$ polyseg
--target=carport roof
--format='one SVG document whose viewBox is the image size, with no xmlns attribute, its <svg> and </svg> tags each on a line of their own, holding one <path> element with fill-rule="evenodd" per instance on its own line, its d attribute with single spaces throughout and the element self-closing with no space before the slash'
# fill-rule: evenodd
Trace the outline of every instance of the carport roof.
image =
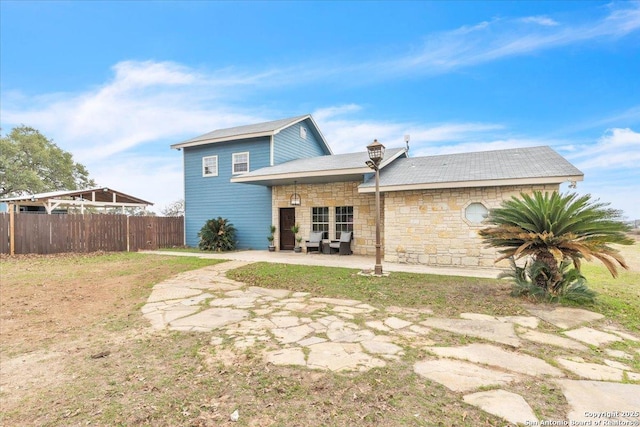
<svg viewBox="0 0 640 427">
<path fill-rule="evenodd" d="M 557 184 L 568 181 L 582 181 L 584 176 L 582 172 L 548 146 L 535 147 L 421 157 L 399 158 L 380 172 L 380 191 L 394 191 L 418 189 L 451 188 L 534 184 Z M 359 186 L 359 192 L 375 192 L 375 183 L 372 178 Z"/>
<path fill-rule="evenodd" d="M 0 199 L 0 202 L 9 203 L 20 206 L 43 206 L 49 214 L 58 207 L 80 206 L 81 207 L 95 207 L 104 208 L 123 207 L 145 208 L 154 204 L 153 203 L 115 190 L 107 187 L 96 187 L 87 189 L 66 191 L 68 190 L 50 192 Z"/>
</svg>

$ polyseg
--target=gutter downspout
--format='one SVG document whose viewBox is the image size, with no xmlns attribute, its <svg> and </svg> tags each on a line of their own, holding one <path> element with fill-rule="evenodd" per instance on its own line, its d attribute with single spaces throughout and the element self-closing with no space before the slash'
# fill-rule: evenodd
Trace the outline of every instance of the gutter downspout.
<svg viewBox="0 0 640 427">
<path fill-rule="evenodd" d="M 271 135 L 270 138 L 270 166 L 274 166 L 274 135 Z"/>
</svg>

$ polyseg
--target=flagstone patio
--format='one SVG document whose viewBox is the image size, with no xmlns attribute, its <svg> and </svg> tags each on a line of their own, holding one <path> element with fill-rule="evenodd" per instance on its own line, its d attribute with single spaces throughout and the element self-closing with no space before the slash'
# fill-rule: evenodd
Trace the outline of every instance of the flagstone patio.
<svg viewBox="0 0 640 427">
<path fill-rule="evenodd" d="M 606 347 L 617 342 L 639 342 L 639 338 L 626 331 L 611 329 L 599 314 L 577 308 L 528 306 L 531 316 L 494 317 L 483 313 L 461 313 L 460 318 L 438 318 L 428 309 L 420 310 L 397 307 L 379 308 L 355 300 L 313 297 L 306 293 L 261 288 L 228 279 L 225 272 L 250 263 L 246 261 L 231 261 L 178 275 L 155 286 L 142 311 L 154 328 L 181 331 L 198 331 L 212 334 L 211 345 L 221 345 L 226 342 L 241 350 L 252 346 L 261 351 L 265 360 L 273 364 L 338 372 L 367 370 L 382 367 L 401 359 L 409 347 L 420 347 L 431 355 L 414 363 L 414 371 L 426 381 L 434 381 L 454 391 L 463 393 L 463 401 L 514 423 L 539 422 L 524 397 L 499 388 L 529 378 L 536 378 L 561 388 L 569 404 L 568 420 L 590 420 L 585 414 L 594 411 L 611 412 L 609 420 L 623 420 L 613 412 L 636 411 L 640 409 L 640 373 L 634 372 L 628 362 L 640 356 L 640 349 L 634 354 Z M 563 357 L 556 357 L 553 363 L 520 351 L 523 342 L 543 343 L 572 352 Z M 452 346 L 433 340 L 435 329 L 481 341 L 463 346 Z M 540 321 L 558 328 L 557 333 L 537 331 Z M 616 360 L 606 359 L 596 363 L 593 358 L 603 353 Z M 496 389 L 481 391 L 482 386 Z"/>
</svg>

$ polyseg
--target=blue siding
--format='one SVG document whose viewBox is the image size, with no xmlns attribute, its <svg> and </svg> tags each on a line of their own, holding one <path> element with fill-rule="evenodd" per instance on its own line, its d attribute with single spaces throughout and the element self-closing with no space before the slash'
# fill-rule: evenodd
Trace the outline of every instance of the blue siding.
<svg viewBox="0 0 640 427">
<path fill-rule="evenodd" d="M 301 158 L 312 157 L 328 154 L 314 131 L 312 130 L 313 126 L 308 119 L 293 125 L 283 130 L 274 136 L 274 165 Z M 300 137 L 300 127 L 304 127 L 307 132 L 306 140 Z"/>
<path fill-rule="evenodd" d="M 270 165 L 270 137 L 245 140 L 227 142 L 184 148 L 185 198 L 185 223 L 186 243 L 190 246 L 197 246 L 199 241 L 197 235 L 207 219 L 222 217 L 231 221 L 237 230 L 238 249 L 263 249 L 268 245 L 267 237 L 271 220 L 271 187 L 228 182 L 232 176 L 232 153 L 249 152 L 249 163 L 250 171 Z M 202 177 L 202 157 L 218 155 L 218 177 Z"/>
</svg>

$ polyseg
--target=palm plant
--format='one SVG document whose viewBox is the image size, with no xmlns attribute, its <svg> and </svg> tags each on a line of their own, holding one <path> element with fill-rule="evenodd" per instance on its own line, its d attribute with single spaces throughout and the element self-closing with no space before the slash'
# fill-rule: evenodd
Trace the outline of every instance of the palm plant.
<svg viewBox="0 0 640 427">
<path fill-rule="evenodd" d="M 563 271 L 559 265 L 564 261 L 569 259 L 579 274 L 582 259 L 589 261 L 599 259 L 607 268 L 613 277 L 617 277 L 617 267 L 629 268 L 622 257 L 610 244 L 633 244 L 633 240 L 625 235 L 629 228 L 620 220 L 621 212 L 614 209 L 607 208 L 608 204 L 592 201 L 590 195 L 580 196 L 576 194 L 544 193 L 538 191 L 530 195 L 521 193 L 519 198 L 513 197 L 509 200 L 503 202 L 502 206 L 490 212 L 487 222 L 493 226 L 485 228 L 479 232 L 486 244 L 498 248 L 501 255 L 495 262 L 509 258 L 518 259 L 529 255 L 537 263 L 541 263 L 547 268 L 534 270 L 538 272 L 532 279 L 536 285 L 550 292 L 559 284 L 563 282 Z"/>
<path fill-rule="evenodd" d="M 219 217 L 216 219 L 208 219 L 198 234 L 199 239 L 199 247 L 201 250 L 222 252 L 235 250 L 236 246 L 235 234 L 236 230 L 232 223 L 225 219 Z"/>
</svg>

